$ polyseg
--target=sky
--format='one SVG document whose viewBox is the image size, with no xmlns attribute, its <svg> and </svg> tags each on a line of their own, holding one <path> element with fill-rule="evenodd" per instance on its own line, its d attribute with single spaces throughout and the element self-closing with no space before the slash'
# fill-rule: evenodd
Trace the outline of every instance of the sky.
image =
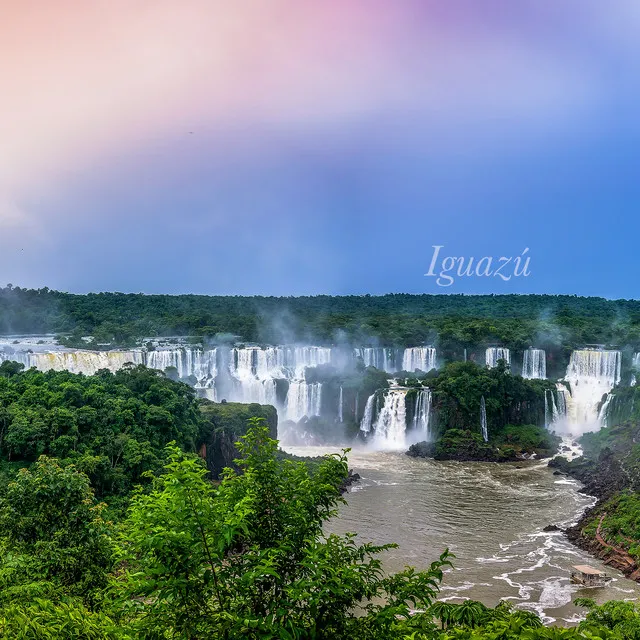
<svg viewBox="0 0 640 640">
<path fill-rule="evenodd" d="M 0 0 L 0 283 L 77 292 L 100 291 L 266 295 L 421 293 L 563 293 L 621 298 L 639 298 L 637 257 L 640 225 L 640 5 L 637 0 L 499 0 L 86 0 Z M 475 259 L 472 275 L 438 278 L 447 258 Z M 527 270 L 514 275 L 514 258 L 527 250 Z M 509 278 L 489 274 L 499 265 Z M 435 246 L 442 247 L 431 270 Z"/>
</svg>

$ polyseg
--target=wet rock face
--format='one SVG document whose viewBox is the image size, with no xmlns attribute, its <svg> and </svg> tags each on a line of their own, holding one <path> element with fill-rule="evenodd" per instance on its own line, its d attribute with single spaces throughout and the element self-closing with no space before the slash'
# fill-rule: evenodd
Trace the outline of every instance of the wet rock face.
<svg viewBox="0 0 640 640">
<path fill-rule="evenodd" d="M 593 472 L 582 480 L 585 485 L 582 491 L 588 495 L 592 495 L 602 500 L 606 500 L 618 491 L 622 490 L 630 485 L 630 479 L 621 463 L 610 450 L 606 449 L 601 452 Z"/>
<path fill-rule="evenodd" d="M 267 405 L 231 403 L 221 404 L 202 401 L 200 408 L 202 414 L 208 424 L 199 448 L 213 479 L 218 479 L 225 467 L 235 467 L 234 460 L 238 458 L 240 454 L 235 443 L 247 432 L 249 420 L 254 417 L 263 418 L 269 428 L 270 436 L 275 439 L 277 435 L 277 413 L 274 407 Z"/>
<path fill-rule="evenodd" d="M 559 456 L 551 460 L 547 466 L 554 469 L 554 474 L 566 474 L 577 479 L 585 485 L 580 492 L 594 496 L 601 500 L 606 500 L 617 492 L 629 486 L 631 481 L 620 461 L 609 449 L 604 449 L 596 461 L 583 458 L 571 461 Z"/>
</svg>

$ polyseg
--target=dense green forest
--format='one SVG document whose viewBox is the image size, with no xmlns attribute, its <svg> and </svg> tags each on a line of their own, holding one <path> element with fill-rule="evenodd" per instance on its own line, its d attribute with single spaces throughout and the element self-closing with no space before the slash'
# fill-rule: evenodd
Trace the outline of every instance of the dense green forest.
<svg viewBox="0 0 640 640">
<path fill-rule="evenodd" d="M 458 354 L 462 349 L 497 343 L 518 350 L 532 345 L 558 352 L 591 343 L 640 347 L 640 301 L 545 295 L 424 295 L 392 294 L 376 296 L 259 297 L 182 295 L 177 296 L 110 293 L 77 295 L 43 289 L 31 290 L 9 285 L 0 290 L 0 333 L 49 333 L 64 334 L 69 345 L 78 344 L 81 336 L 94 336 L 98 345 L 126 346 L 139 342 L 143 337 L 189 335 L 207 339 L 219 335 L 233 335 L 244 341 L 271 343 L 302 341 L 335 344 L 347 340 L 355 344 L 379 344 L 387 346 L 402 346 L 437 342 L 444 356 Z"/>
<path fill-rule="evenodd" d="M 612 602 L 597 608 L 591 600 L 577 602 L 587 608 L 587 618 L 574 629 L 545 628 L 535 613 L 513 609 L 506 601 L 493 608 L 470 600 L 458 605 L 437 600 L 445 572 L 456 560 L 445 551 L 424 572 L 408 568 L 391 576 L 383 573 L 379 555 L 394 545 L 360 544 L 353 535 L 324 535 L 322 525 L 335 515 L 347 469 L 345 454 L 327 456 L 312 469 L 305 463 L 281 459 L 267 427 L 254 417 L 247 434 L 241 438 L 239 470 L 227 470 L 220 484 L 211 484 L 202 460 L 171 445 L 167 446 L 164 473 L 157 475 L 150 487 L 133 492 L 127 514 L 116 523 L 105 518 L 105 506 L 97 502 L 88 477 L 74 466 L 43 455 L 3 488 L 0 505 L 0 638 L 39 640 L 59 638 L 131 640 L 136 639 L 212 639 L 386 640 L 558 638 L 637 638 L 640 631 L 640 613 L 632 602 Z"/>
<path fill-rule="evenodd" d="M 0 366 L 0 638 L 31 640 L 68 638 L 82 640 L 193 640 L 215 638 L 259 640 L 416 640 L 466 638 L 637 638 L 640 633 L 640 612 L 633 603 L 615 602 L 599 607 L 585 600 L 586 620 L 574 629 L 544 628 L 537 615 L 501 603 L 493 609 L 473 600 L 458 604 L 438 601 L 439 590 L 455 558 L 445 551 L 424 572 L 409 568 L 391 576 L 382 571 L 381 554 L 394 546 L 361 543 L 352 535 L 326 535 L 322 526 L 336 515 L 348 470 L 346 451 L 309 462 L 289 459 L 277 450 L 274 410 L 258 405 L 216 404 L 196 399 L 190 387 L 144 367 L 128 366 L 114 375 L 104 370 L 91 377 L 63 372 L 24 371 L 14 362 Z M 441 388 L 454 399 L 463 391 L 454 380 L 468 375 L 472 393 L 487 393 L 501 400 L 492 410 L 502 411 L 501 402 L 513 394 L 539 394 L 540 389 L 507 374 L 502 366 L 488 372 L 467 362 L 448 367 Z M 528 439 L 538 445 L 536 429 L 504 426 L 491 437 Z M 216 481 L 221 465 L 228 467 Z"/>
</svg>

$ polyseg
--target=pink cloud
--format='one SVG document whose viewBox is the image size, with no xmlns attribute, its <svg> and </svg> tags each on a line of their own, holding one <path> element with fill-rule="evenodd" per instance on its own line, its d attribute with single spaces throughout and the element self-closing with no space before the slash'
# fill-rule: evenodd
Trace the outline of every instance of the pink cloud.
<svg viewBox="0 0 640 640">
<path fill-rule="evenodd" d="M 26 0 L 6 4 L 0 13 L 5 35 L 0 41 L 0 92 L 3 96 L 0 123 L 0 169 L 6 194 L 19 194 L 40 180 L 60 180 L 67 168 L 115 150 L 206 124 L 260 123 L 307 132 L 366 121 L 380 114 L 422 114 L 436 128 L 487 115 L 542 122 L 575 118 L 576 109 L 598 100 L 588 68 L 575 59 L 559 60 L 543 41 L 535 42 L 502 30 L 458 28 L 453 20 L 416 11 L 414 3 L 373 3 L 353 0 L 316 2 L 285 0 L 210 0 L 135 2 L 124 0 L 95 0 L 91 2 Z"/>
</svg>

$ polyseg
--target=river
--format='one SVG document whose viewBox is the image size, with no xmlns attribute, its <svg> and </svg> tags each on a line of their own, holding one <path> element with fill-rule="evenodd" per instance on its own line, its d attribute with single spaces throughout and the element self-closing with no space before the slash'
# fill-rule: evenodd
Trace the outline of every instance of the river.
<svg viewBox="0 0 640 640">
<path fill-rule="evenodd" d="M 551 523 L 563 528 L 576 522 L 583 510 L 596 500 L 578 492 L 579 483 L 564 476 L 555 476 L 543 460 L 509 464 L 445 462 L 411 458 L 402 453 L 355 450 L 349 454 L 349 466 L 363 477 L 346 496 L 347 504 L 342 506 L 338 517 L 329 523 L 327 530 L 335 533 L 356 532 L 362 540 L 379 544 L 395 542 L 400 548 L 384 553 L 384 568 L 390 572 L 401 570 L 406 564 L 425 569 L 446 547 L 455 554 L 454 569 L 446 572 L 440 599 L 457 602 L 470 597 L 493 607 L 502 599 L 509 599 L 519 607 L 537 612 L 545 622 L 568 626 L 576 623 L 585 612 L 571 604 L 576 597 L 590 597 L 600 603 L 613 599 L 635 599 L 640 597 L 640 586 L 568 542 L 561 532 L 542 532 Z M 577 564 L 587 564 L 607 571 L 614 578 L 605 589 L 585 589 L 570 583 L 570 567 Z M 285 447 L 288 452 L 303 456 L 321 455 L 329 450 L 321 447 Z"/>
</svg>

